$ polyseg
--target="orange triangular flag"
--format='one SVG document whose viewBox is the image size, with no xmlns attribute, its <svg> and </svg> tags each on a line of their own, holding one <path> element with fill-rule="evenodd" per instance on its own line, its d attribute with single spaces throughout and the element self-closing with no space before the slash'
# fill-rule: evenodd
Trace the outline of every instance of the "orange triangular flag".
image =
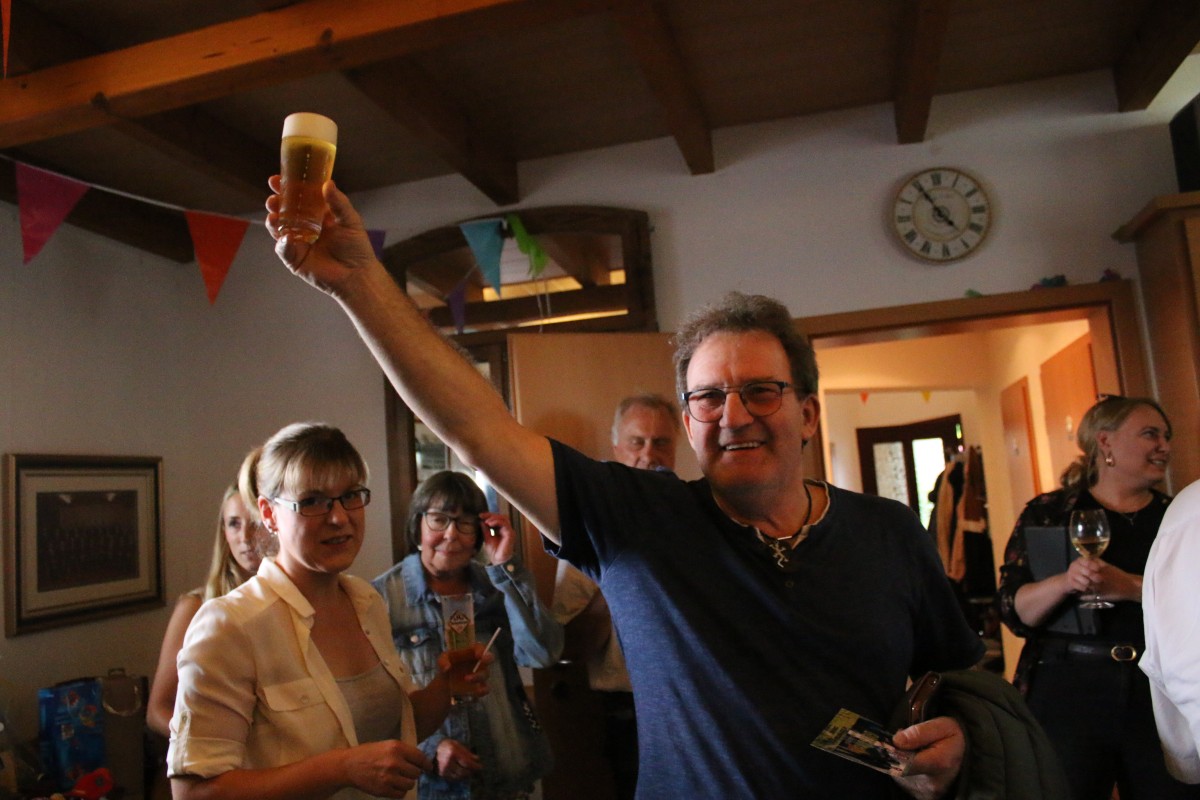
<svg viewBox="0 0 1200 800">
<path fill-rule="evenodd" d="M 17 162 L 15 168 L 20 224 L 24 254 L 24 263 L 28 264 L 37 254 L 89 188 L 88 184 Z"/>
<path fill-rule="evenodd" d="M 2 28 L 3 66 L 3 77 L 7 78 L 7 68 L 11 21 L 11 0 L 0 0 L 0 28 Z"/>
<path fill-rule="evenodd" d="M 863 404 L 866 404 L 869 396 L 869 392 L 864 391 L 860 393 L 860 399 Z"/>
<path fill-rule="evenodd" d="M 204 280 L 210 304 L 214 303 L 232 262 L 235 257 L 249 225 L 248 221 L 225 216 L 187 210 L 185 214 L 192 239 L 194 251 Z"/>
<path fill-rule="evenodd" d="M 925 403 L 929 403 L 931 399 L 931 390 L 922 390 L 921 395 Z"/>
</svg>

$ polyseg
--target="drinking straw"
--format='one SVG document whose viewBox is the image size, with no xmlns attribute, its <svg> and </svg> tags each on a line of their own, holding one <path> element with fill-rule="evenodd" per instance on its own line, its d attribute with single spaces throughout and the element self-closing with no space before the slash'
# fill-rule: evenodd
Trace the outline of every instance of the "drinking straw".
<svg viewBox="0 0 1200 800">
<path fill-rule="evenodd" d="M 473 673 L 479 669 L 483 662 L 483 658 L 490 650 L 492 646 L 502 629 L 501 627 L 498 627 L 489 640 L 480 658 L 471 671 Z"/>
</svg>

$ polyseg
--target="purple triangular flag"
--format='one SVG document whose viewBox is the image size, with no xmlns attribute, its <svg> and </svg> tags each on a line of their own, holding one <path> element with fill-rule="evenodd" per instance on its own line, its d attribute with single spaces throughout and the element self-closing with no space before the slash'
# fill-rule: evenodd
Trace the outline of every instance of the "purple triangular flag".
<svg viewBox="0 0 1200 800">
<path fill-rule="evenodd" d="M 465 287 L 466 283 L 464 279 L 450 292 L 446 299 L 447 304 L 450 309 L 457 333 L 461 335 L 464 331 L 466 318 L 465 309 Z"/>
<path fill-rule="evenodd" d="M 382 261 L 383 255 L 383 248 L 386 235 L 386 230 L 367 230 L 366 232 L 373 248 L 376 258 Z"/>
</svg>

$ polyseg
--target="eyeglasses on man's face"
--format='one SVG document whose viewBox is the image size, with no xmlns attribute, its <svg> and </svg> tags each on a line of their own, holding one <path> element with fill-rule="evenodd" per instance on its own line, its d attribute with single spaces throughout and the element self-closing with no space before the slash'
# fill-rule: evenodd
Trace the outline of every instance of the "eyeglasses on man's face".
<svg viewBox="0 0 1200 800">
<path fill-rule="evenodd" d="M 783 381 L 758 381 L 746 383 L 739 387 L 730 386 L 722 387 L 708 387 L 681 393 L 681 401 L 689 416 L 699 422 L 715 422 L 721 418 L 726 402 L 727 396 L 731 393 L 737 393 L 745 409 L 754 417 L 766 417 L 778 411 L 781 406 L 784 392 L 793 387 L 790 383 Z"/>
<path fill-rule="evenodd" d="M 475 534 L 479 527 L 478 516 L 470 514 L 450 515 L 440 511 L 427 511 L 422 514 L 429 529 L 435 532 L 445 532 L 452 523 L 460 533 L 467 535 Z"/>
<path fill-rule="evenodd" d="M 275 502 L 294 511 L 303 516 L 315 517 L 327 514 L 331 511 L 335 501 L 340 502 L 343 508 L 348 511 L 355 510 L 365 507 L 370 501 L 371 493 L 369 489 L 362 488 L 349 491 L 337 497 L 328 497 L 324 495 L 317 494 L 297 500 L 291 500 L 283 498 L 274 498 Z"/>
</svg>

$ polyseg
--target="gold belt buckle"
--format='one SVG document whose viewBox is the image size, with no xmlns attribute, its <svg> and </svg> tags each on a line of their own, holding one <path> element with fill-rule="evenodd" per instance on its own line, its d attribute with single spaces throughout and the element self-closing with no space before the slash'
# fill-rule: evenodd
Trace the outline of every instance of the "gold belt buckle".
<svg viewBox="0 0 1200 800">
<path fill-rule="evenodd" d="M 1135 660 L 1138 654 L 1136 647 L 1132 645 L 1116 645 L 1111 648 L 1110 653 L 1111 658 L 1115 661 L 1122 662 L 1127 662 Z"/>
</svg>

